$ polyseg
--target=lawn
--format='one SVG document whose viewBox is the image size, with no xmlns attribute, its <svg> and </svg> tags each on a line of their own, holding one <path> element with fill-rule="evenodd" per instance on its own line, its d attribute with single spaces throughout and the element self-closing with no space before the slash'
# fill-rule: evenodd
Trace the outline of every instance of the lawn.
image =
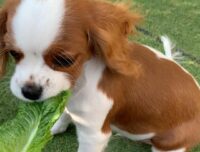
<svg viewBox="0 0 200 152">
<path fill-rule="evenodd" d="M 200 83 L 200 80 L 200 17 L 200 0 L 134 0 L 134 3 L 136 6 L 145 17 L 144 21 L 139 27 L 139 31 L 137 35 L 132 38 L 132 39 L 137 41 L 151 46 L 162 51 L 163 51 L 162 45 L 158 39 L 159 36 L 165 34 L 169 36 L 173 41 L 176 45 L 175 50 L 178 50 L 182 52 L 184 56 L 184 60 L 180 63 L 193 74 Z M 9 88 L 9 76 L 12 72 L 14 67 L 11 61 L 9 71 L 7 75 L 4 79 L 0 81 L 0 124 L 2 124 L 8 120 L 14 118 L 17 111 L 18 103 L 16 102 L 16 98 L 11 95 Z M 43 152 L 75 152 L 78 146 L 75 133 L 75 129 L 73 125 L 71 125 L 66 132 L 60 135 L 55 136 L 52 141 L 49 142 Z M 150 147 L 146 145 L 138 143 L 133 142 L 118 135 L 113 135 L 106 152 L 150 152 Z M 197 147 L 193 152 L 200 152 L 200 148 Z"/>
</svg>

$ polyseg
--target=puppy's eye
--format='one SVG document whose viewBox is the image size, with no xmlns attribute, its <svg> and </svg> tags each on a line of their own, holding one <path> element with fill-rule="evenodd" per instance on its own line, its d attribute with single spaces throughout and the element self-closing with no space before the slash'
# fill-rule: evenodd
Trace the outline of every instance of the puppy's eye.
<svg viewBox="0 0 200 152">
<path fill-rule="evenodd" d="M 23 54 L 13 50 L 9 51 L 9 52 L 13 58 L 17 61 L 20 61 L 22 59 L 23 55 Z"/>
<path fill-rule="evenodd" d="M 53 59 L 53 64 L 57 67 L 69 67 L 74 64 L 74 59 L 72 59 L 72 58 L 60 55 L 56 55 L 58 56 L 54 56 Z"/>
</svg>

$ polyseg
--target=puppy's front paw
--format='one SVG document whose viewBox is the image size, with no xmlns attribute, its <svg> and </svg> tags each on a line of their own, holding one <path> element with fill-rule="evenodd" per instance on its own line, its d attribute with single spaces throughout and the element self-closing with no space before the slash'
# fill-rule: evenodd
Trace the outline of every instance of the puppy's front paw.
<svg viewBox="0 0 200 152">
<path fill-rule="evenodd" d="M 58 120 L 51 129 L 51 134 L 54 135 L 65 132 L 68 126 L 68 125 L 65 124 L 67 123 L 62 122 L 59 120 Z"/>
</svg>

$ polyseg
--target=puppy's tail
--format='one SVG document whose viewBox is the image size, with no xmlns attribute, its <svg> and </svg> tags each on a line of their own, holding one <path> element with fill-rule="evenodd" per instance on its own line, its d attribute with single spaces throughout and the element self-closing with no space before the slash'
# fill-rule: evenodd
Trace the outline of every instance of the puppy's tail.
<svg viewBox="0 0 200 152">
<path fill-rule="evenodd" d="M 180 52 L 174 52 L 174 54 L 172 50 L 174 49 L 175 45 L 173 44 L 168 36 L 161 36 L 161 41 L 162 41 L 165 53 L 165 55 L 168 59 L 175 60 L 179 61 L 183 59 L 182 53 Z"/>
<path fill-rule="evenodd" d="M 165 56 L 170 59 L 173 59 L 172 51 L 173 47 L 173 45 L 171 41 L 168 36 L 161 36 L 161 41 L 162 41 L 165 53 Z"/>
</svg>

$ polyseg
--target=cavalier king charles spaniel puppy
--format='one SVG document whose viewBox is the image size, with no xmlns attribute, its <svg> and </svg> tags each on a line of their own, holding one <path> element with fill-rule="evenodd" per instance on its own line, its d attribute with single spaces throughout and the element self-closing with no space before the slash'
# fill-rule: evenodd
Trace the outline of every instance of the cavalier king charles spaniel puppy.
<svg viewBox="0 0 200 152">
<path fill-rule="evenodd" d="M 12 56 L 16 62 L 16 67 L 11 79 L 10 86 L 12 93 L 17 97 L 27 102 L 39 102 L 54 96 L 65 90 L 72 89 L 72 97 L 64 112 L 51 130 L 52 134 L 60 133 L 66 130 L 70 121 L 76 125 L 79 145 L 78 152 L 101 152 L 105 149 L 113 130 L 132 140 L 141 141 L 146 141 L 152 145 L 152 152 L 185 152 L 200 142 L 200 88 L 194 78 L 184 69 L 174 61 L 148 46 L 129 41 L 128 37 L 132 32 L 139 20 L 140 16 L 132 12 L 125 5 L 117 3 L 113 4 L 108 2 L 97 0 L 7 0 L 0 11 L 0 73 L 2 77 L 4 73 L 8 56 Z"/>
</svg>

